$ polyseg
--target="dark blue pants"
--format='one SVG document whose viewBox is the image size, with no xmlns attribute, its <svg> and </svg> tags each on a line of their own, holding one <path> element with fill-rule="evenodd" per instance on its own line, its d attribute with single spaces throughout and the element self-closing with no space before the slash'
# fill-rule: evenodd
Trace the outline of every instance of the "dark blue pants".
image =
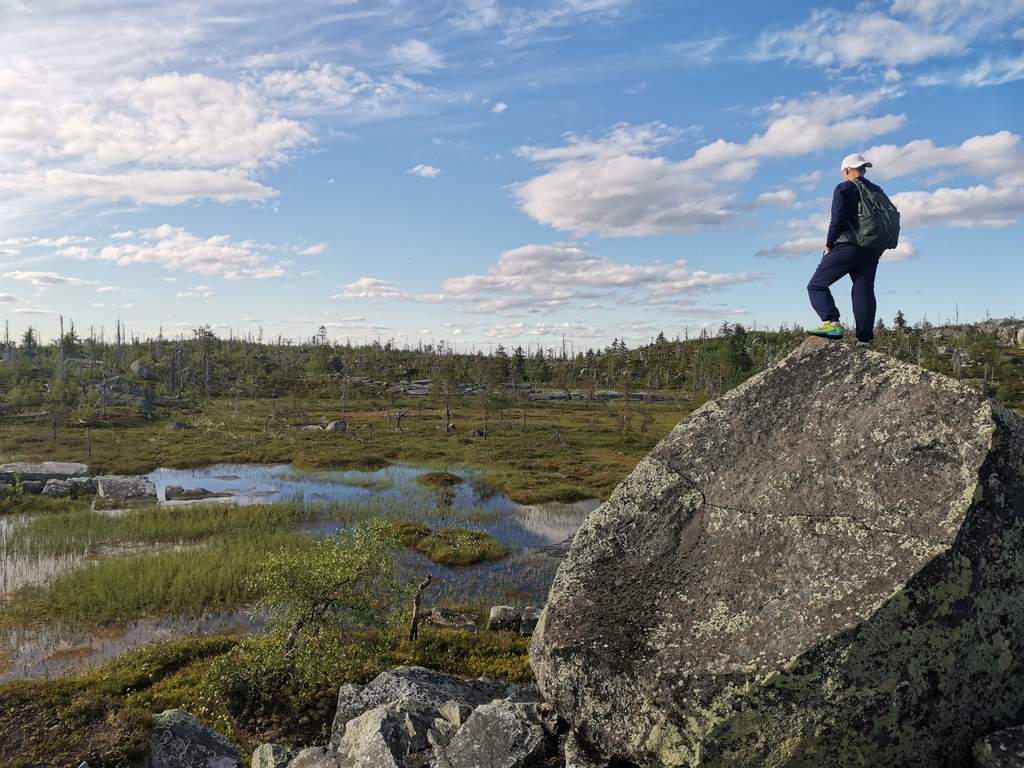
<svg viewBox="0 0 1024 768">
<path fill-rule="evenodd" d="M 874 290 L 874 282 L 880 254 L 863 249 L 856 245 L 844 243 L 837 245 L 823 257 L 807 287 L 812 306 L 822 321 L 839 321 L 840 314 L 829 288 L 833 284 L 846 275 L 850 275 L 852 282 L 852 301 L 856 324 L 856 336 L 859 341 L 872 341 L 876 310 L 876 300 Z"/>
</svg>

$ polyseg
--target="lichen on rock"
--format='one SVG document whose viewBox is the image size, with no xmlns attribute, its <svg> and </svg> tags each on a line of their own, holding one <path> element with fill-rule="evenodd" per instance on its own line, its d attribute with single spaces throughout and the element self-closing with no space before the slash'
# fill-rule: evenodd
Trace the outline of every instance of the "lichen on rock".
<svg viewBox="0 0 1024 768">
<path fill-rule="evenodd" d="M 559 571 L 533 641 L 531 657 L 542 692 L 574 729 L 574 739 L 597 755 L 653 766 L 967 766 L 975 739 L 1013 723 L 1024 705 L 1024 558 L 1024 421 L 957 381 L 873 352 L 813 338 L 778 364 L 695 412 L 672 431 L 583 525 Z"/>
</svg>

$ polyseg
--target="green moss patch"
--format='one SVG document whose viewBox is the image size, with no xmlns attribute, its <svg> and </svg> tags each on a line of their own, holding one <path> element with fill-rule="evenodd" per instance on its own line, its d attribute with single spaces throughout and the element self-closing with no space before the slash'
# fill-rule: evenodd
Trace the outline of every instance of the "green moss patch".
<svg viewBox="0 0 1024 768">
<path fill-rule="evenodd" d="M 397 522 L 393 525 L 403 545 L 416 550 L 437 564 L 449 566 L 466 566 L 487 560 L 497 560 L 507 556 L 507 549 L 502 543 L 488 533 L 460 528 L 449 528 L 434 530 L 420 523 L 410 522 Z"/>
<path fill-rule="evenodd" d="M 439 472 L 431 472 L 420 475 L 416 478 L 417 482 L 428 487 L 452 487 L 463 483 L 464 479 L 451 473 L 441 471 Z"/>
</svg>

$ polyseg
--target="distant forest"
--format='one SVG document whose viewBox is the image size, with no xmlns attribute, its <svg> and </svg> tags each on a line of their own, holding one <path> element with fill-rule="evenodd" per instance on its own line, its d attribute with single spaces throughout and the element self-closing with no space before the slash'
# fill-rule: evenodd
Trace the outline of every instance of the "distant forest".
<svg viewBox="0 0 1024 768">
<path fill-rule="evenodd" d="M 603 349 L 525 348 L 497 346 L 487 352 L 457 352 L 444 342 L 411 348 L 376 342 L 358 345 L 332 343 L 321 328 L 305 342 L 218 337 L 206 326 L 185 337 L 127 338 L 119 323 L 113 336 L 83 338 L 70 321 L 57 339 L 43 343 L 31 327 L 15 340 L 5 335 L 0 342 L 0 414 L 36 408 L 86 419 L 106 416 L 111 409 L 128 405 L 149 416 L 161 402 L 197 405 L 212 398 L 351 397 L 394 397 L 398 383 L 429 380 L 430 395 L 469 393 L 512 398 L 542 388 L 594 395 L 600 390 L 666 392 L 697 402 L 716 396 L 781 358 L 804 339 L 800 329 L 750 330 L 739 324 L 723 323 L 715 333 L 688 339 L 669 339 L 661 333 L 653 343 L 631 348 L 617 339 Z M 875 349 L 976 384 L 990 394 L 1016 408 L 1024 396 L 1024 352 L 1017 343 L 1024 335 L 1024 321 L 988 321 L 983 323 L 934 327 L 923 321 L 910 326 L 899 312 L 890 323 L 879 320 Z"/>
</svg>

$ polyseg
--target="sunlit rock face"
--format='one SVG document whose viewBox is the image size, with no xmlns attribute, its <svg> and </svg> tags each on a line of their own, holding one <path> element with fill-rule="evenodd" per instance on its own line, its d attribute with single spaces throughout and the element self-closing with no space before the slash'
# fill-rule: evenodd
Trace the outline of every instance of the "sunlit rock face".
<svg viewBox="0 0 1024 768">
<path fill-rule="evenodd" d="M 1024 422 L 966 385 L 887 356 L 812 338 L 780 363 L 697 411 L 675 428 L 584 523 L 556 577 L 530 653 L 542 693 L 573 726 L 576 742 L 600 756 L 650 766 L 967 766 L 974 739 L 1019 721 L 1024 706 Z"/>
</svg>

